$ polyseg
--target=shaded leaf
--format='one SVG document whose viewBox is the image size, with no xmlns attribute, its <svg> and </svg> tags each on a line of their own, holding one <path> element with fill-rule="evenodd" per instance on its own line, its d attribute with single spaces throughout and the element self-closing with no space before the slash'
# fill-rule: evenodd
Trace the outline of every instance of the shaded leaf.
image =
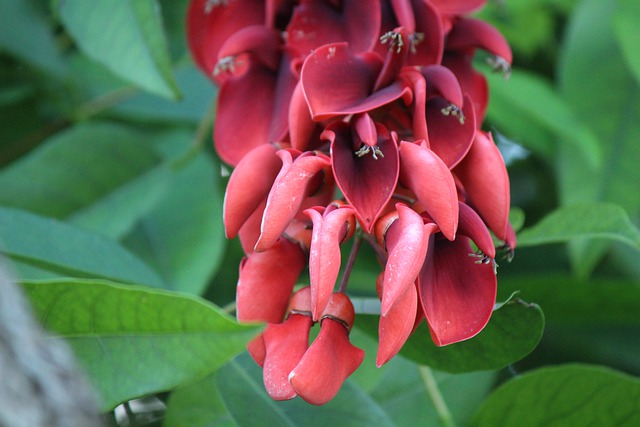
<svg viewBox="0 0 640 427">
<path fill-rule="evenodd" d="M 502 368 L 523 358 L 533 350 L 541 339 L 544 326 L 544 316 L 539 306 L 516 299 L 510 301 L 494 311 L 488 324 L 478 335 L 469 340 L 442 347 L 436 347 L 431 338 L 427 325 L 424 321 L 404 345 L 399 354 L 420 364 L 427 365 L 435 369 L 447 372 L 458 373 L 482 370 L 493 370 Z M 359 315 L 355 326 L 370 334 L 377 334 L 378 316 Z"/>
<path fill-rule="evenodd" d="M 44 327 L 64 338 L 72 347 L 102 398 L 102 409 L 107 410 L 126 400 L 152 393 L 168 390 L 176 386 L 196 380 L 214 371 L 236 354 L 244 349 L 245 343 L 258 332 L 258 327 L 240 325 L 214 305 L 200 298 L 163 291 L 121 285 L 110 282 L 66 279 L 62 280 L 23 283 L 23 287 Z"/>
<path fill-rule="evenodd" d="M 630 220 L 625 211 L 620 207 L 612 204 L 602 203 L 590 203 L 561 207 L 549 214 L 532 227 L 522 230 L 518 236 L 518 246 L 523 247 L 544 244 L 564 242 L 580 238 L 602 238 L 618 240 L 640 250 L 640 232 Z"/>
<path fill-rule="evenodd" d="M 640 383 L 638 379 L 607 368 L 584 365 L 566 365 L 535 370 L 508 381 L 490 396 L 473 419 L 471 425 L 479 427 L 516 426 L 580 425 L 617 426 L 634 426 L 640 424 Z"/>
<path fill-rule="evenodd" d="M 159 4 L 154 0 L 103 0 L 92 2 L 81 0 L 58 0 L 57 5 L 60 18 L 68 31 L 78 45 L 88 56 L 101 63 L 114 73 L 146 90 L 168 98 L 178 98 L 179 91 L 174 80 L 170 59 L 163 30 Z"/>
<path fill-rule="evenodd" d="M 216 381 L 226 407 L 238 426 L 272 425 L 285 426 L 296 426 L 300 425 L 311 426 L 343 425 L 354 426 L 393 426 L 393 423 L 375 401 L 349 380 L 344 383 L 341 390 L 335 398 L 324 406 L 311 406 L 299 398 L 288 401 L 275 402 L 265 393 L 262 378 L 262 371 L 246 353 L 220 369 L 216 376 Z"/>
<path fill-rule="evenodd" d="M 625 60 L 628 67 L 635 77 L 638 84 L 640 84 L 640 51 L 637 46 L 640 46 L 640 31 L 638 31 L 638 22 L 640 22 L 640 3 L 633 0 L 617 0 L 618 6 L 614 15 L 614 28 L 615 34 Z"/>
<path fill-rule="evenodd" d="M 166 286 L 158 274 L 136 257 L 117 243 L 102 236 L 53 219 L 35 215 L 28 212 L 9 208 L 0 208 L 0 250 L 7 256 L 27 264 L 60 274 L 76 277 L 85 277 L 106 278 L 129 283 L 136 283 L 159 287 Z"/>
</svg>

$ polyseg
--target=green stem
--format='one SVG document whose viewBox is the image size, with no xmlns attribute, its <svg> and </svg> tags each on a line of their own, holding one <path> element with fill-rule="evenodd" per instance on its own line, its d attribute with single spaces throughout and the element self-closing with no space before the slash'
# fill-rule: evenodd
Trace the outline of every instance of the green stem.
<svg viewBox="0 0 640 427">
<path fill-rule="evenodd" d="M 353 244 L 342 278 L 338 292 L 344 293 L 348 285 L 348 281 L 359 250 L 362 243 L 362 239 L 359 233 L 356 233 Z"/>
<path fill-rule="evenodd" d="M 199 122 L 191 142 L 190 148 L 186 153 L 176 160 L 171 165 L 174 170 L 178 170 L 185 166 L 204 148 L 205 141 L 211 141 L 211 129 L 213 125 L 216 107 L 216 102 L 214 101 L 209 107 Z"/>
<path fill-rule="evenodd" d="M 456 427 L 456 424 L 440 391 L 437 383 L 430 368 L 426 366 L 420 366 L 418 368 L 428 393 L 439 416 L 442 426 L 447 427 Z"/>
</svg>

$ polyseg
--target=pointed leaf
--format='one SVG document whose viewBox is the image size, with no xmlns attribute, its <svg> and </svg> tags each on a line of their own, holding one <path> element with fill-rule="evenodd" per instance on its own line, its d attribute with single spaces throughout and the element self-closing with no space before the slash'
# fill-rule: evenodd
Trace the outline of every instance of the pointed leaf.
<svg viewBox="0 0 640 427">
<path fill-rule="evenodd" d="M 576 364 L 543 368 L 524 374 L 505 383 L 488 398 L 473 419 L 471 425 L 479 427 L 508 426 L 523 426 L 522 420 L 526 420 L 527 425 L 546 425 L 557 423 L 568 425 L 632 426 L 640 423 L 640 401 L 632 397 L 640 395 L 640 382 L 637 378 L 603 367 Z"/>
<path fill-rule="evenodd" d="M 202 299 L 163 291 L 121 285 L 109 282 L 67 279 L 56 281 L 28 282 L 22 284 L 36 313 L 46 328 L 66 339 L 83 365 L 102 397 L 102 409 L 107 410 L 126 400 L 166 390 L 195 380 L 214 371 L 236 354 L 244 349 L 245 343 L 258 332 L 257 326 L 241 326 L 214 305 Z"/>
<path fill-rule="evenodd" d="M 175 99 L 179 97 L 179 91 L 174 80 L 169 53 L 166 44 L 158 2 L 154 0 L 127 1 L 115 0 L 103 0 L 95 2 L 87 2 L 83 0 L 58 0 L 57 6 L 60 17 L 67 30 L 84 53 L 105 66 L 116 74 L 144 89 L 162 96 Z"/>
</svg>

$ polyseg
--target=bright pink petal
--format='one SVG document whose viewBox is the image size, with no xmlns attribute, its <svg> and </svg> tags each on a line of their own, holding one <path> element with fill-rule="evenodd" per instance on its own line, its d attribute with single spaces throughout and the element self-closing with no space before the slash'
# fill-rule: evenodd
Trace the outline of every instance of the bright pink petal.
<svg viewBox="0 0 640 427">
<path fill-rule="evenodd" d="M 406 292 L 400 297 L 387 314 L 380 316 L 378 332 L 379 342 L 376 363 L 377 367 L 380 367 L 386 363 L 398 353 L 412 332 L 416 321 L 416 315 L 418 307 L 418 293 L 413 283 Z"/>
<path fill-rule="evenodd" d="M 263 367 L 263 379 L 266 390 L 270 397 L 275 400 L 286 400 L 294 398 L 297 394 L 289 381 L 289 375 L 302 359 L 308 347 L 310 327 L 314 324 L 309 316 L 294 313 L 283 323 L 268 325 L 263 333 L 266 351 L 266 355 Z"/>
<path fill-rule="evenodd" d="M 323 154 L 307 152 L 301 155 L 294 161 L 289 150 L 281 150 L 276 154 L 283 160 L 283 166 L 274 183 L 268 197 L 261 226 L 261 234 L 255 246 L 255 251 L 264 251 L 274 244 L 295 216 L 310 191 L 309 184 L 314 176 L 324 168 L 330 165 L 330 159 Z"/>
<path fill-rule="evenodd" d="M 295 284 L 302 270 L 306 264 L 306 256 L 298 245 L 281 238 L 270 248 L 263 252 L 254 252 L 244 259 L 240 266 L 240 273 L 236 291 L 236 313 L 239 321 L 250 322 L 255 321 L 259 322 L 278 323 L 283 320 Z"/>
<path fill-rule="evenodd" d="M 302 87 L 314 120 L 319 121 L 338 116 L 366 112 L 387 104 L 405 95 L 410 90 L 398 81 L 373 93 L 373 88 L 382 66 L 382 61 L 377 54 L 366 52 L 360 55 L 353 55 L 346 43 L 335 43 L 320 47 L 307 57 L 302 68 L 301 75 Z"/>
<path fill-rule="evenodd" d="M 434 152 L 423 146 L 411 142 L 401 141 L 400 146 L 400 182 L 413 191 L 430 216 L 440 228 L 443 234 L 450 240 L 454 239 L 458 225 L 458 198 L 454 180 L 447 166 Z"/>
<path fill-rule="evenodd" d="M 438 227 L 432 223 L 425 224 L 421 215 L 405 205 L 400 203 L 395 205 L 400 219 L 395 222 L 388 228 L 385 238 L 386 245 L 389 255 L 385 267 L 384 274 L 381 313 L 386 316 L 408 289 L 412 288 L 424 261 L 428 246 L 430 235 L 438 231 Z"/>
<path fill-rule="evenodd" d="M 371 50 L 377 42 L 380 31 L 380 9 L 379 0 L 344 0 L 340 2 L 331 2 L 315 0 L 303 0 L 296 8 L 287 29 L 287 43 L 302 55 L 306 55 L 322 45 L 335 42 L 347 42 L 354 53 Z"/>
<path fill-rule="evenodd" d="M 312 239 L 309 254 L 309 273 L 311 285 L 311 297 L 312 317 L 316 322 L 321 317 L 330 299 L 339 274 L 341 262 L 341 255 L 339 246 L 346 234 L 346 227 L 349 217 L 355 213 L 350 206 L 344 206 L 323 215 L 313 209 L 308 209 L 304 211 L 313 222 Z"/>
<path fill-rule="evenodd" d="M 227 4 L 223 3 L 210 8 L 208 0 L 193 0 L 189 6 L 186 23 L 187 29 L 187 41 L 194 60 L 199 67 L 208 77 L 212 78 L 218 59 L 219 50 L 226 40 L 238 30 L 251 25 L 258 25 L 264 23 L 264 6 L 261 0 L 236 0 Z"/>
<path fill-rule="evenodd" d="M 234 238 L 244 223 L 256 210 L 262 201 L 267 197 L 275 179 L 279 172 L 282 164 L 280 158 L 276 156 L 277 148 L 271 144 L 264 144 L 258 146 L 244 156 L 230 176 L 225 195 L 223 210 L 223 221 L 227 238 Z"/>
<path fill-rule="evenodd" d="M 472 205 L 489 227 L 500 240 L 506 240 L 507 227 L 510 205 L 510 187 L 508 173 L 502 157 L 490 134 L 478 131 L 471 148 L 463 160 L 453 171 L 463 185 L 468 201 Z"/>
<path fill-rule="evenodd" d="M 362 363 L 365 352 L 349 343 L 348 332 L 344 325 L 330 318 L 326 318 L 322 320 L 320 333 L 304 355 L 289 377 L 290 384 L 301 398 L 314 405 L 323 405 L 330 401 L 338 392 L 343 383 Z"/>
<path fill-rule="evenodd" d="M 472 145 L 476 129 L 476 117 L 471 99 L 465 95 L 461 113 L 458 107 L 439 97 L 429 99 L 427 103 L 427 118 L 429 137 L 429 146 L 444 162 L 449 168 L 453 168 L 466 154 Z"/>
<path fill-rule="evenodd" d="M 492 265 L 475 262 L 476 258 L 468 255 L 473 253 L 469 238 L 459 235 L 454 242 L 433 237 L 434 242 L 427 253 L 427 259 L 419 277 L 419 290 L 421 303 L 429 325 L 432 337 L 436 345 L 442 346 L 468 339 L 479 333 L 487 323 L 491 315 L 495 302 L 497 287 L 497 281 Z"/>
<path fill-rule="evenodd" d="M 391 197 L 397 184 L 399 169 L 398 147 L 383 128 L 378 128 L 376 146 L 360 156 L 356 154 L 363 146 L 362 142 L 351 131 L 350 127 L 342 122 L 335 122 L 324 135 L 331 141 L 331 154 L 335 179 L 345 197 L 355 210 L 360 224 L 369 233 L 382 210 Z"/>
</svg>

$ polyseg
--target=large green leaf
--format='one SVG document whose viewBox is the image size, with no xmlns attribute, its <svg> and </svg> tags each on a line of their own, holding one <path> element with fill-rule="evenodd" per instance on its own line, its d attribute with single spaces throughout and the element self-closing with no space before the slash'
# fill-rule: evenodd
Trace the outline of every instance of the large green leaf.
<svg viewBox="0 0 640 427">
<path fill-rule="evenodd" d="M 44 327 L 64 338 L 72 347 L 102 398 L 102 409 L 109 409 L 126 400 L 170 389 L 184 383 L 191 382 L 210 374 L 243 349 L 248 340 L 257 333 L 258 327 L 240 325 L 214 305 L 196 297 L 157 290 L 127 286 L 107 282 L 70 279 L 66 280 L 23 283 L 23 287 Z"/>
<path fill-rule="evenodd" d="M 630 70 L 634 75 L 639 85 L 640 83 L 640 49 L 637 48 L 640 46 L 640 31 L 638 31 L 638 22 L 640 22 L 640 3 L 634 0 L 618 0 L 618 7 L 614 16 L 614 27 L 615 33 L 626 63 Z"/>
<path fill-rule="evenodd" d="M 22 159 L 13 163 L 0 172 L 0 204 L 28 210 L 36 213 L 69 221 L 111 237 L 118 237 L 128 230 L 138 218 L 151 208 L 165 190 L 170 173 L 151 143 L 144 139 L 143 135 L 126 126 L 100 122 L 87 122 L 73 127 L 50 138 L 41 146 Z"/>
<path fill-rule="evenodd" d="M 414 332 L 404 345 L 400 354 L 420 364 L 427 365 L 439 370 L 455 373 L 500 369 L 523 358 L 533 350 L 541 339 L 544 326 L 544 315 L 539 306 L 516 299 L 503 304 L 495 310 L 487 326 L 475 337 L 469 340 L 438 348 L 433 342 L 425 322 Z M 377 334 L 378 316 L 358 315 L 356 326 L 373 335 Z"/>
<path fill-rule="evenodd" d="M 54 219 L 35 215 L 28 212 L 9 208 L 0 208 L 0 250 L 7 256 L 27 264 L 57 273 L 77 277 L 90 277 L 105 278 L 130 283 L 143 284 L 158 287 L 166 287 L 160 276 L 142 261 L 117 243 L 98 234 L 81 229 Z"/>
<path fill-rule="evenodd" d="M 5 50 L 26 62 L 57 75 L 62 75 L 65 71 L 65 65 L 60 55 L 51 29 L 43 12 L 34 0 L 24 0 L 20 1 L 10 0 L 0 0 L 0 50 Z"/>
<path fill-rule="evenodd" d="M 558 158 L 558 166 L 561 202 L 566 205 L 590 201 L 604 201 L 619 204 L 635 219 L 640 213 L 640 194 L 637 190 L 637 184 L 640 180 L 640 170 L 637 166 L 637 160 L 640 156 L 640 123 L 633 118 L 640 116 L 640 85 L 628 68 L 614 33 L 613 22 L 620 1 L 584 0 L 576 9 L 567 28 L 558 70 L 561 94 L 580 121 L 589 127 L 596 136 L 603 154 L 603 160 L 600 167 L 591 166 L 581 152 L 568 145 L 562 145 Z M 571 253 L 574 269 L 584 277 L 591 271 L 606 252 L 609 244 L 600 242 L 581 241 L 571 243 Z"/>
<path fill-rule="evenodd" d="M 226 241 L 222 221 L 222 195 L 219 189 L 219 163 L 202 150 L 197 156 L 192 158 L 189 163 L 172 175 L 170 184 L 164 196 L 138 223 L 124 239 L 127 246 L 159 271 L 170 285 L 171 289 L 200 294 L 207 286 L 212 274 L 221 264 Z M 173 132 L 166 140 L 172 147 L 181 146 L 181 153 L 187 146 L 191 133 L 187 134 L 183 144 L 175 144 L 183 139 L 178 132 Z"/>
<path fill-rule="evenodd" d="M 392 422 L 379 405 L 358 387 L 348 380 L 343 385 L 340 391 L 332 401 L 321 407 L 311 406 L 299 398 L 290 401 L 280 402 L 274 401 L 265 393 L 262 378 L 262 370 L 245 354 L 222 368 L 217 374 L 215 379 L 225 406 L 238 426 L 272 425 L 276 426 L 323 426 L 332 425 L 365 426 L 394 426 Z"/>
<path fill-rule="evenodd" d="M 514 69 L 506 82 L 496 73 L 487 74 L 491 92 L 489 115 L 490 120 L 497 125 L 500 131 L 505 131 L 524 145 L 551 160 L 555 156 L 557 145 L 553 143 L 554 139 L 570 146 L 575 150 L 581 152 L 591 165 L 599 165 L 601 158 L 601 149 L 593 133 L 577 119 L 564 100 L 556 93 L 548 82 L 532 73 L 522 70 Z M 531 131 L 536 127 L 542 128 L 538 131 Z M 556 136 L 550 139 L 548 133 Z"/>
<path fill-rule="evenodd" d="M 590 425 L 619 427 L 640 425 L 640 381 L 636 378 L 603 367 L 576 365 L 567 365 L 536 370 L 515 378 L 506 383 L 490 396 L 474 418 L 471 425 L 479 427 L 512 426 L 522 427 L 559 425 L 568 426 L 583 426 Z"/>
<path fill-rule="evenodd" d="M 616 205 L 605 203 L 584 203 L 561 207 L 546 216 L 535 225 L 522 231 L 518 235 L 518 246 L 522 247 L 553 243 L 565 242 L 580 238 L 600 238 L 616 240 L 627 244 L 640 250 L 640 232 L 622 208 Z"/>
<path fill-rule="evenodd" d="M 180 95 L 175 83 L 171 66 L 171 62 L 166 43 L 159 6 L 156 0 L 99 0 L 88 2 L 84 0 L 58 0 L 57 5 L 60 18 L 68 31 L 78 45 L 87 55 L 101 63 L 116 74 L 144 89 L 165 97 L 176 98 Z"/>
</svg>

